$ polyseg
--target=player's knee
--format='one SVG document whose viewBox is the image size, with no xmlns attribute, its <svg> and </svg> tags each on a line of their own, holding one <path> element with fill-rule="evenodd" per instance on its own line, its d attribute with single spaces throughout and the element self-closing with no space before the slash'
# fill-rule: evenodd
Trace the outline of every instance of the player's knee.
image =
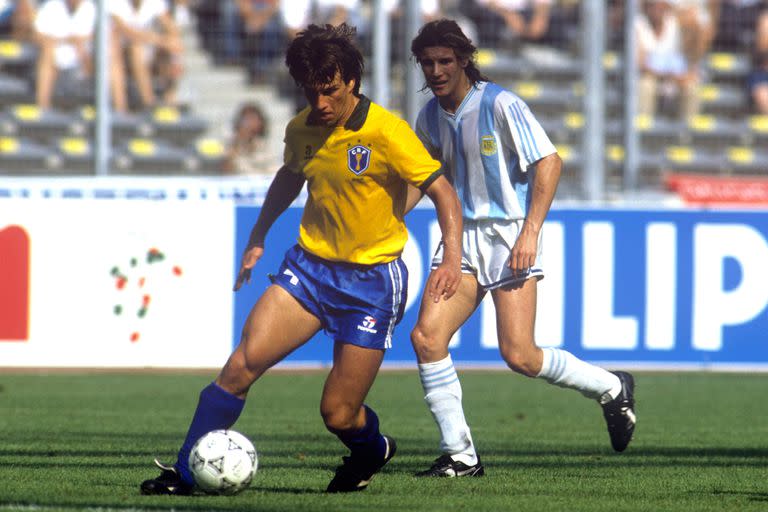
<svg viewBox="0 0 768 512">
<path fill-rule="evenodd" d="M 433 361 L 438 354 L 444 348 L 437 338 L 429 333 L 429 330 L 424 328 L 421 324 L 417 324 L 411 332 L 411 339 L 412 345 L 420 361 Z"/>
<path fill-rule="evenodd" d="M 350 406 L 338 405 L 334 406 L 321 404 L 321 413 L 325 426 L 330 432 L 337 434 L 341 432 L 353 430 L 355 426 L 356 415 Z"/>
<path fill-rule="evenodd" d="M 540 363 L 537 363 L 534 351 L 528 350 L 522 350 L 515 348 L 501 348 L 501 354 L 508 367 L 517 373 L 530 377 L 535 377 L 540 370 Z"/>
</svg>

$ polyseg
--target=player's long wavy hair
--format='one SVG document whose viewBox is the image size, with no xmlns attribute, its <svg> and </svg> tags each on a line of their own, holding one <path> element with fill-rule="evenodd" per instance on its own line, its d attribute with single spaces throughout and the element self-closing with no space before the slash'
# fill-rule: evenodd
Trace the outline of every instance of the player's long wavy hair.
<svg viewBox="0 0 768 512">
<path fill-rule="evenodd" d="M 294 81 L 301 87 L 314 86 L 320 86 L 331 83 L 338 71 L 345 84 L 353 79 L 356 81 L 353 93 L 358 96 L 364 66 L 363 55 L 354 42 L 356 28 L 345 23 L 335 26 L 328 24 L 322 27 L 312 24 L 298 34 L 287 49 L 285 62 Z"/>
<path fill-rule="evenodd" d="M 481 73 L 474 59 L 477 49 L 469 38 L 465 35 L 456 21 L 448 19 L 438 19 L 425 24 L 413 40 L 411 46 L 411 53 L 418 63 L 421 52 L 428 47 L 447 47 L 453 49 L 457 57 L 468 61 L 465 72 L 472 85 L 480 81 L 490 81 L 487 77 Z"/>
</svg>

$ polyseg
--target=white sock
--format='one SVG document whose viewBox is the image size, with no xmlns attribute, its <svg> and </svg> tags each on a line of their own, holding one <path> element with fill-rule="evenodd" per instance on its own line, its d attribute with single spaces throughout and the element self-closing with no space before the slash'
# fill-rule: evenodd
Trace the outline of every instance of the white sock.
<svg viewBox="0 0 768 512">
<path fill-rule="evenodd" d="M 584 362 L 568 352 L 557 348 L 543 348 L 543 361 L 541 370 L 537 376 L 554 385 L 577 390 L 587 397 L 598 400 L 602 404 L 607 403 L 618 395 L 621 391 L 621 382 L 617 376 L 600 367 Z"/>
<path fill-rule="evenodd" d="M 462 405 L 462 390 L 450 355 L 444 359 L 435 363 L 418 364 L 419 372 L 427 403 L 439 428 L 441 436 L 440 448 L 445 453 L 451 455 L 454 460 L 459 461 L 471 466 L 477 463 L 477 456 L 470 432 L 464 416 Z"/>
</svg>

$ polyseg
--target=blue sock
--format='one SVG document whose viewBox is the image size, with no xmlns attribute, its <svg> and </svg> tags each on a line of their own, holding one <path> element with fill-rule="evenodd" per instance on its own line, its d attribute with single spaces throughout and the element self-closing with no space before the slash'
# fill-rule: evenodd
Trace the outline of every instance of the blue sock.
<svg viewBox="0 0 768 512">
<path fill-rule="evenodd" d="M 213 382 L 201 391 L 198 404 L 184 442 L 179 452 L 175 466 L 178 470 L 184 482 L 191 485 L 194 481 L 188 466 L 188 460 L 192 447 L 199 438 L 208 432 L 213 430 L 230 428 L 237 420 L 244 406 L 245 400 L 237 397 L 228 392 Z"/>
<path fill-rule="evenodd" d="M 342 442 L 346 446 L 351 450 L 351 456 L 354 457 L 383 459 L 386 452 L 386 442 L 379 430 L 379 421 L 375 412 L 365 404 L 364 407 L 366 414 L 366 423 L 362 430 L 343 432 L 336 435 Z"/>
</svg>

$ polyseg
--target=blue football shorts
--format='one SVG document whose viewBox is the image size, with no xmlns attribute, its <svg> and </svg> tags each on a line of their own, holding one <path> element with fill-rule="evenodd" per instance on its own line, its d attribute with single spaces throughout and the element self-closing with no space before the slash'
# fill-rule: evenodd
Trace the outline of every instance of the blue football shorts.
<svg viewBox="0 0 768 512">
<path fill-rule="evenodd" d="M 384 264 L 365 265 L 328 261 L 313 255 L 296 245 L 287 251 L 277 275 L 271 276 L 272 282 L 288 291 L 310 312 L 320 320 L 326 333 L 336 341 L 376 349 L 391 348 L 394 327 L 402 318 L 407 298 L 408 270 L 401 258 Z"/>
</svg>

